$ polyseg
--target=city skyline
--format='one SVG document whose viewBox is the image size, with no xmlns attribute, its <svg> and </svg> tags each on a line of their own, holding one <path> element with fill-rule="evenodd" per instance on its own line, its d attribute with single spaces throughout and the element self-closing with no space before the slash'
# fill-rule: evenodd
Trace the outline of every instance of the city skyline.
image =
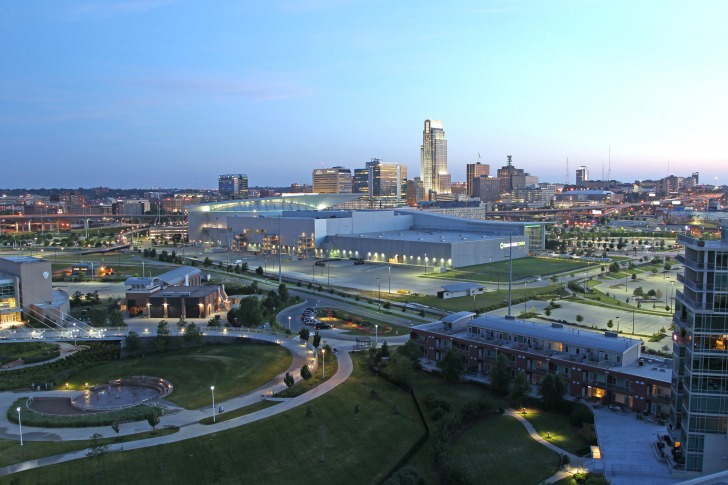
<svg viewBox="0 0 728 485">
<path fill-rule="evenodd" d="M 482 161 L 497 169 L 512 155 L 514 165 L 546 182 L 562 183 L 574 180 L 576 167 L 586 166 L 594 180 L 609 172 L 612 179 L 627 181 L 701 172 L 701 181 L 723 184 L 727 143 L 722 133 L 728 111 L 728 98 L 724 93 L 728 72 L 719 62 L 728 42 L 721 33 L 728 6 L 718 1 L 682 2 L 462 2 L 456 8 L 433 4 L 319 0 L 257 4 L 221 2 L 212 7 L 182 0 L 42 2 L 6 5 L 4 17 L 0 145 L 6 170 L 2 188 L 42 188 L 91 186 L 215 188 L 219 173 L 247 173 L 251 186 L 279 186 L 311 182 L 311 171 L 323 167 L 362 168 L 372 158 L 408 166 L 408 178 L 419 176 L 423 119 L 441 120 L 447 125 L 448 169 L 453 181 L 464 181 L 466 164 Z"/>
</svg>

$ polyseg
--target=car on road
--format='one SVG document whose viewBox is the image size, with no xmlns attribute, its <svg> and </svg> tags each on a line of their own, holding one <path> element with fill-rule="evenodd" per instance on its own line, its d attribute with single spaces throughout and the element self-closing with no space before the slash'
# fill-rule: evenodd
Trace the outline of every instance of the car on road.
<svg viewBox="0 0 728 485">
<path fill-rule="evenodd" d="M 313 264 L 315 264 L 315 266 L 324 266 L 326 265 L 324 261 L 317 261 Z"/>
<path fill-rule="evenodd" d="M 321 322 L 320 320 L 313 318 L 306 318 L 303 323 L 308 326 L 315 325 L 313 326 L 320 324 Z"/>
<path fill-rule="evenodd" d="M 327 323 L 321 322 L 313 324 L 313 328 L 317 330 L 322 329 L 331 329 L 332 327 L 332 325 Z"/>
</svg>

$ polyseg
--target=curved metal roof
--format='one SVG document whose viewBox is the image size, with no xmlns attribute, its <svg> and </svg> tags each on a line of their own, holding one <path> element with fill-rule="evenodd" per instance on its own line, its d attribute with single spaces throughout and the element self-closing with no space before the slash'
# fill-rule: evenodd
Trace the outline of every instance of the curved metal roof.
<svg viewBox="0 0 728 485">
<path fill-rule="evenodd" d="M 240 213 L 251 212 L 281 212 L 287 210 L 321 210 L 360 198 L 362 194 L 282 194 L 281 196 L 256 199 L 247 199 L 192 205 L 187 207 L 188 212 L 232 212 Z"/>
</svg>

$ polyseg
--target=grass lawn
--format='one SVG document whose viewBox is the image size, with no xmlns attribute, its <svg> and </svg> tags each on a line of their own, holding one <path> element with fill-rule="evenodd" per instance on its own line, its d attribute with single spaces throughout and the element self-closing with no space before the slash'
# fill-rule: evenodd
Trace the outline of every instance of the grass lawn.
<svg viewBox="0 0 728 485">
<path fill-rule="evenodd" d="M 231 411 L 226 411 L 220 414 L 217 414 L 214 422 L 212 416 L 199 421 L 202 424 L 209 425 L 215 422 L 221 422 L 256 412 L 257 411 L 280 404 L 280 401 L 271 401 L 265 400 Z"/>
<path fill-rule="evenodd" d="M 532 279 L 536 275 L 543 277 L 555 274 L 577 271 L 589 266 L 586 261 L 538 258 L 528 257 L 527 258 L 513 259 L 513 280 Z M 499 262 L 463 267 L 450 270 L 444 273 L 433 273 L 425 276 L 432 278 L 485 282 L 493 282 L 497 281 L 508 283 L 508 260 Z"/>
<path fill-rule="evenodd" d="M 196 409 L 208 404 L 210 397 L 210 385 L 216 385 L 215 398 L 220 402 L 246 393 L 264 384 L 288 368 L 292 360 L 291 354 L 285 349 L 277 345 L 263 343 L 245 342 L 245 343 L 225 345 L 209 345 L 159 354 L 149 354 L 142 358 L 133 358 L 100 364 L 82 371 L 68 380 L 72 389 L 85 389 L 85 383 L 96 384 L 105 383 L 114 378 L 146 375 L 164 378 L 172 382 L 174 389 L 167 399 L 187 409 Z"/>
<path fill-rule="evenodd" d="M 85 449 L 90 446 L 91 440 L 63 441 L 31 441 L 25 440 L 22 448 L 17 440 L 0 440 L 0 467 L 6 466 L 26 461 L 38 459 L 43 457 Z M 106 437 L 99 441 L 103 444 L 112 444 L 123 443 L 168 435 L 178 432 L 180 428 L 161 428 L 155 431 L 139 433 L 117 437 L 107 437 L 115 435 L 110 426 Z M 123 423 L 120 427 L 123 431 Z"/>
<path fill-rule="evenodd" d="M 422 304 L 434 308 L 438 308 L 450 311 L 472 311 L 474 305 L 472 297 L 468 296 L 445 299 L 438 298 L 435 296 L 421 296 L 415 297 L 413 296 L 408 298 L 410 302 Z M 524 289 L 523 284 L 512 287 L 512 300 L 518 300 L 525 297 L 529 299 L 535 299 L 549 295 L 557 297 L 558 291 L 563 285 L 551 285 L 534 289 L 530 288 Z M 486 308 L 493 307 L 502 307 L 506 305 L 503 301 L 508 299 L 508 290 L 507 285 L 499 291 L 487 292 L 476 296 L 475 307 L 479 311 Z"/>
<path fill-rule="evenodd" d="M 578 456 L 582 456 L 588 453 L 590 444 L 586 439 L 579 435 L 576 429 L 569 423 L 569 417 L 565 415 L 547 412 L 538 409 L 528 408 L 525 417 L 534 427 L 541 437 L 555 445 Z M 550 432 L 550 438 L 547 437 Z"/>
<path fill-rule="evenodd" d="M 424 432 L 409 394 L 366 371 L 366 363 L 355 355 L 354 373 L 347 381 L 335 389 L 304 406 L 239 428 L 167 445 L 105 455 L 97 466 L 88 459 L 45 467 L 0 478 L 0 483 L 38 484 L 71 483 L 122 484 L 163 483 L 275 483 L 316 484 L 327 483 L 368 484 L 380 482 L 386 473 Z M 360 403 L 358 414 L 353 408 Z"/>
<path fill-rule="evenodd" d="M 476 483 L 523 484 L 537 484 L 554 474 L 559 468 L 559 454 L 534 441 L 519 421 L 511 416 L 494 415 L 479 422 L 467 429 L 456 439 L 451 451 L 451 455 L 462 470 Z"/>
<path fill-rule="evenodd" d="M 60 348 L 58 344 L 38 342 L 28 342 L 26 343 L 9 343 L 3 344 L 2 351 L 2 355 L 0 358 L 0 364 L 21 359 L 37 360 L 39 362 L 44 360 L 48 360 L 56 356 L 55 352 Z"/>
</svg>

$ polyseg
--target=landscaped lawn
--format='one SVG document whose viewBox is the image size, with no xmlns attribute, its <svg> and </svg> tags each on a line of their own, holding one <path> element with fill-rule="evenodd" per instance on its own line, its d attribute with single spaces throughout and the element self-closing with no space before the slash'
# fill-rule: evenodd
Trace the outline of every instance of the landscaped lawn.
<svg viewBox="0 0 728 485">
<path fill-rule="evenodd" d="M 520 422 L 511 416 L 493 415 L 477 423 L 458 436 L 451 450 L 451 455 L 462 470 L 476 483 L 511 484 L 535 484 L 541 482 L 559 470 L 559 454 L 533 440 Z"/>
<path fill-rule="evenodd" d="M 525 258 L 513 259 L 513 281 L 533 278 L 537 275 L 543 277 L 555 274 L 577 271 L 589 267 L 587 261 L 577 260 L 537 258 L 529 257 Z M 444 273 L 430 273 L 427 277 L 468 281 L 491 282 L 499 281 L 507 283 L 509 277 L 508 260 L 498 262 L 469 266 L 450 270 Z"/>
<path fill-rule="evenodd" d="M 246 393 L 264 384 L 287 369 L 292 361 L 292 357 L 288 350 L 273 344 L 250 342 L 242 342 L 238 344 L 220 345 L 209 345 L 157 354 L 149 354 L 142 358 L 133 358 L 99 364 L 83 371 L 69 379 L 70 388 L 80 389 L 85 388 L 85 382 L 91 385 L 105 383 L 112 379 L 135 376 L 152 376 L 164 378 L 174 384 L 174 390 L 167 399 L 187 409 L 196 409 L 209 404 L 210 398 L 210 386 L 215 384 L 215 398 L 220 402 Z"/>
<path fill-rule="evenodd" d="M 424 431 L 410 395 L 380 378 L 369 374 L 364 362 L 356 362 L 351 378 L 337 388 L 301 407 L 242 427 L 176 443 L 131 451 L 108 454 L 102 458 L 98 466 L 89 460 L 77 461 L 45 467 L 0 478 L 0 484 L 16 479 L 21 484 L 89 483 L 104 484 L 189 483 L 193 484 L 214 483 L 237 484 L 241 483 L 302 484 L 345 483 L 350 485 L 378 483 L 420 436 Z"/>
<path fill-rule="evenodd" d="M 474 303 L 472 297 L 468 296 L 444 299 L 433 296 L 412 296 L 407 299 L 411 302 L 422 304 L 434 308 L 438 308 L 450 311 L 473 311 Z M 533 288 L 524 288 L 523 284 L 512 287 L 512 300 L 515 301 L 525 297 L 529 299 L 535 299 L 544 297 L 555 298 L 558 296 L 558 292 L 562 285 L 550 285 L 545 287 Z M 505 306 L 504 300 L 508 299 L 508 290 L 507 285 L 501 287 L 500 291 L 487 292 L 476 296 L 475 308 L 479 310 L 484 308 Z"/>
<path fill-rule="evenodd" d="M 580 435 L 578 434 L 576 429 L 570 424 L 568 416 L 561 414 L 546 412 L 536 409 L 528 408 L 525 417 L 531 423 L 542 438 L 546 439 L 553 444 L 563 449 L 579 456 L 583 456 L 589 452 L 590 443 Z"/>
<path fill-rule="evenodd" d="M 0 440 L 0 468 L 17 463 L 38 459 L 43 457 L 85 449 L 90 446 L 91 440 L 62 441 L 25 441 L 22 448 L 17 440 Z M 116 437 L 110 426 L 105 436 L 99 443 L 107 444 L 123 443 L 168 435 L 178 432 L 180 428 L 161 428 L 157 430 Z M 123 423 L 120 427 L 123 431 Z"/>
</svg>

